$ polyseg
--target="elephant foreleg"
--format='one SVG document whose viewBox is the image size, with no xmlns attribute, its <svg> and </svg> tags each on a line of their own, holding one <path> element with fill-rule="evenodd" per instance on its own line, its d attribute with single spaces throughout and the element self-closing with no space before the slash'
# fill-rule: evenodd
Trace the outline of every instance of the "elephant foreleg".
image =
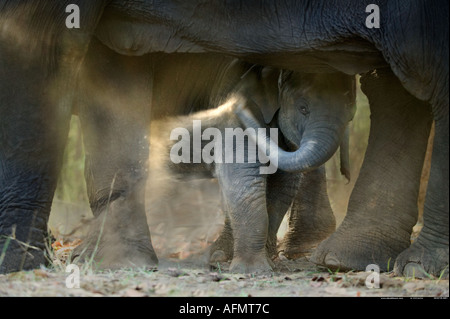
<svg viewBox="0 0 450 319">
<path fill-rule="evenodd" d="M 278 255 L 277 246 L 277 234 L 282 221 L 291 204 L 299 187 L 301 179 L 301 174 L 288 173 L 279 171 L 275 174 L 267 176 L 267 186 L 266 199 L 268 218 L 268 231 L 266 245 L 267 254 L 270 259 L 274 259 Z M 230 218 L 230 212 L 227 211 L 226 205 L 222 205 L 223 209 L 226 213 L 226 217 L 224 227 L 219 237 L 212 246 L 210 252 L 210 262 L 214 263 L 216 262 L 229 260 L 233 258 L 233 236 Z M 293 229 L 292 232 L 296 233 Z"/>
<path fill-rule="evenodd" d="M 268 230 L 268 217 L 266 205 L 266 182 L 265 177 L 259 174 L 259 164 L 226 164 L 218 166 L 218 178 L 222 191 L 229 216 L 234 241 L 233 258 L 229 271 L 243 273 L 252 273 L 270 271 L 272 266 L 266 252 L 266 245 Z"/>
<path fill-rule="evenodd" d="M 61 74 L 56 74 L 46 77 L 47 70 L 37 61 L 32 61 L 25 64 L 17 52 L 10 52 L 0 44 L 0 122 L 0 273 L 19 271 L 25 269 L 37 268 L 41 264 L 47 264 L 44 254 L 47 237 L 47 223 L 60 169 L 71 116 L 71 98 L 73 93 L 65 83 L 70 82 L 71 78 L 60 78 Z M 59 92 L 66 92 L 63 97 Z"/>
<path fill-rule="evenodd" d="M 333 269 L 348 270 L 364 270 L 370 264 L 377 264 L 382 271 L 392 270 L 397 256 L 410 245 L 410 237 L 412 229 L 416 222 L 418 213 L 417 202 L 421 173 L 432 121 L 430 105 L 417 99 L 407 92 L 389 69 L 383 69 L 366 75 L 361 78 L 362 90 L 369 98 L 371 113 L 371 126 L 368 146 L 360 173 L 350 198 L 347 214 L 343 222 L 332 236 L 318 246 L 311 259 L 315 262 Z"/>
<path fill-rule="evenodd" d="M 124 57 L 112 52 L 95 40 L 89 50 L 80 77 L 78 107 L 86 153 L 85 175 L 90 205 L 96 219 L 91 223 L 88 237 L 77 249 L 76 254 L 81 254 L 83 249 L 87 248 L 81 258 L 101 261 L 100 268 L 114 268 L 126 266 L 153 266 L 158 262 L 151 241 L 145 210 L 145 189 L 148 167 L 149 145 L 148 141 L 151 97 L 151 73 L 149 61 L 144 57 Z"/>
</svg>

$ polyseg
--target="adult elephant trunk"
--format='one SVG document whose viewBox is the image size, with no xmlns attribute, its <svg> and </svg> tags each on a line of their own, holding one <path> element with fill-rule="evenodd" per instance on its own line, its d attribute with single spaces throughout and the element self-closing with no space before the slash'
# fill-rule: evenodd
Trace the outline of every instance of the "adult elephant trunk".
<svg viewBox="0 0 450 319">
<path fill-rule="evenodd" d="M 293 152 L 289 152 L 282 149 L 268 136 L 264 139 L 253 140 L 256 144 L 259 150 L 264 151 L 272 164 L 277 166 L 280 170 L 291 172 L 304 172 L 318 168 L 331 158 L 336 151 L 344 137 L 346 127 L 348 123 L 341 119 L 324 115 L 325 116 L 319 116 L 311 121 L 305 128 L 302 134 L 298 134 L 302 137 L 297 150 Z M 240 104 L 235 111 L 242 123 L 248 128 L 253 128 L 256 130 L 262 127 L 251 113 Z"/>
</svg>

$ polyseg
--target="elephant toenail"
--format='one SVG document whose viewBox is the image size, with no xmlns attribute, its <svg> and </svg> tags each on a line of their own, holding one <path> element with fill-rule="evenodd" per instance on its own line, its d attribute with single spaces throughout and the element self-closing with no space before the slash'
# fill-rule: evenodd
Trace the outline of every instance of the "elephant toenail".
<svg viewBox="0 0 450 319">
<path fill-rule="evenodd" d="M 214 262 L 212 263 L 219 262 L 225 262 L 227 261 L 227 257 L 224 251 L 220 250 L 216 250 L 211 256 L 210 258 L 210 262 Z"/>
<path fill-rule="evenodd" d="M 336 257 L 334 253 L 328 253 L 325 258 L 324 260 L 325 266 L 329 267 L 331 270 L 335 270 L 339 269 L 341 264 L 337 257 Z"/>
<path fill-rule="evenodd" d="M 424 278 L 428 277 L 426 272 L 423 267 L 419 264 L 418 263 L 410 262 L 404 267 L 403 274 L 404 277 L 420 278 Z"/>
<path fill-rule="evenodd" d="M 278 254 L 278 256 L 277 256 L 280 261 L 287 261 L 288 259 L 289 258 L 285 255 L 284 251 L 280 251 Z"/>
</svg>

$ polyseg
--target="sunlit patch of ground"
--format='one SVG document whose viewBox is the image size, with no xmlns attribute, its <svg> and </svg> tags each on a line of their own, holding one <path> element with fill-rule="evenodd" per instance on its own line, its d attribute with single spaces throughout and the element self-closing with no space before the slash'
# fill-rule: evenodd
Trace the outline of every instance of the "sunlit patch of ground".
<svg viewBox="0 0 450 319">
<path fill-rule="evenodd" d="M 74 120 L 68 141 L 76 146 L 66 148 L 66 159 L 80 159 L 65 166 L 61 180 L 69 184 L 61 184 L 57 193 L 61 198 L 53 203 L 50 228 L 55 238 L 49 245 L 49 256 L 52 262 L 52 267 L 0 276 L 0 296 L 281 296 L 424 297 L 449 297 L 449 281 L 437 278 L 418 279 L 414 278 L 395 277 L 390 273 L 380 274 L 380 288 L 367 288 L 366 283 L 369 272 L 333 272 L 317 267 L 304 258 L 293 261 L 285 260 L 275 262 L 277 267 L 272 274 L 256 275 L 232 274 L 228 272 L 229 263 L 221 263 L 213 267 L 200 263 L 187 262 L 210 245 L 217 237 L 223 225 L 224 217 L 220 209 L 219 191 L 217 181 L 189 180 L 181 183 L 171 179 L 165 180 L 164 174 L 150 176 L 147 191 L 147 218 L 151 232 L 153 245 L 160 259 L 159 269 L 125 269 L 113 271 L 97 271 L 94 264 L 80 266 L 80 288 L 67 288 L 65 267 L 72 249 L 78 245 L 83 234 L 83 227 L 71 235 L 72 230 L 81 220 L 92 216 L 87 203 L 83 178 L 83 156 L 80 133 Z M 344 219 L 349 195 L 356 180 L 363 157 L 368 134 L 368 110 L 367 101 L 359 95 L 358 110 L 351 127 L 350 153 L 352 164 L 352 180 L 348 184 L 339 173 L 339 161 L 337 156 L 327 163 L 327 177 L 330 199 L 338 224 Z M 416 238 L 420 230 L 420 223 L 414 230 L 412 238 Z M 281 239 L 285 230 L 283 224 L 279 235 Z M 151 165 L 159 163 L 154 159 L 150 158 Z M 160 154 L 152 148 L 151 155 Z"/>
<path fill-rule="evenodd" d="M 223 263 L 216 269 L 193 267 L 168 260 L 163 260 L 162 265 L 157 269 L 148 270 L 144 269 L 125 269 L 114 271 L 94 271 L 90 269 L 81 271 L 80 278 L 80 288 L 66 288 L 66 279 L 69 274 L 61 270 L 40 269 L 31 271 L 0 275 L 0 296 L 126 296 L 130 297 L 151 296 L 273 296 L 281 297 L 286 296 L 303 296 L 394 297 L 449 297 L 449 280 L 429 279 L 424 280 L 411 278 L 395 277 L 390 273 L 380 275 L 380 288 L 374 288 L 370 289 L 366 287 L 366 279 L 369 274 L 365 272 L 331 272 L 317 268 L 305 259 L 305 257 L 295 261 L 276 262 L 278 268 L 274 273 L 266 275 L 255 275 L 233 274 L 228 272 L 229 263 Z"/>
</svg>

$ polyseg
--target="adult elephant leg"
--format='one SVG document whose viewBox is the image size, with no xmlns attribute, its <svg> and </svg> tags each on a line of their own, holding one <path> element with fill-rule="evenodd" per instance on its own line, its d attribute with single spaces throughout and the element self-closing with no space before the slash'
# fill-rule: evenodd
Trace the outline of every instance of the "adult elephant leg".
<svg viewBox="0 0 450 319">
<path fill-rule="evenodd" d="M 36 61 L 25 65 L 17 53 L 11 52 L 1 46 L 0 57 L 0 161 L 0 273 L 5 273 L 35 268 L 48 262 L 45 257 L 45 243 L 47 236 L 47 223 L 60 168 L 71 115 L 71 105 L 60 100 L 59 92 L 66 92 L 68 97 L 72 96 L 70 90 L 56 79 L 56 74 L 46 77 L 47 71 Z"/>
<path fill-rule="evenodd" d="M 369 98 L 371 113 L 371 124 L 369 141 L 364 162 L 350 200 L 346 217 L 335 233 L 319 245 L 310 260 L 333 269 L 348 270 L 364 270 L 370 264 L 377 264 L 382 271 L 392 270 L 396 257 L 410 245 L 410 234 L 418 216 L 417 201 L 420 177 L 432 120 L 430 105 L 418 100 L 407 92 L 389 69 L 383 69 L 361 77 L 362 90 Z"/>
<path fill-rule="evenodd" d="M 229 271 L 243 273 L 254 273 L 268 271 L 272 269 L 271 263 L 266 252 L 266 244 L 268 228 L 268 218 L 266 204 L 266 181 L 264 176 L 259 174 L 259 164 L 223 164 L 218 171 L 218 176 L 227 209 L 229 213 L 234 242 L 233 259 Z"/>
<path fill-rule="evenodd" d="M 90 205 L 95 217 L 90 226 L 88 237 L 75 253 L 83 259 L 95 258 L 101 268 L 116 268 L 126 266 L 153 266 L 158 262 L 151 241 L 145 210 L 145 189 L 148 166 L 149 145 L 148 141 L 150 114 L 152 75 L 147 57 L 129 57 L 121 56 L 111 51 L 93 39 L 80 75 L 79 92 L 79 113 L 86 153 L 85 174 Z"/>
<path fill-rule="evenodd" d="M 85 54 L 92 31 L 95 27 L 103 9 L 104 1 L 86 1 L 81 0 L 76 2 L 79 8 L 81 24 L 78 29 L 65 29 L 63 22 L 67 15 L 65 10 L 70 1 L 47 2 L 43 1 L 26 2 L 2 1 L 0 12 L 0 91 L 0 272 L 8 272 L 34 268 L 46 263 L 44 251 L 48 218 L 60 168 L 71 115 L 77 71 Z"/>
<path fill-rule="evenodd" d="M 281 249 L 286 257 L 293 259 L 298 258 L 311 252 L 311 249 L 316 247 L 319 243 L 329 237 L 336 230 L 336 221 L 328 198 L 326 180 L 325 167 L 321 166 L 320 168 L 303 174 L 299 188 L 297 192 L 289 213 L 288 226 L 288 230 L 283 240 Z"/>
<path fill-rule="evenodd" d="M 439 276 L 448 277 L 449 271 L 449 179 L 449 141 L 448 102 L 448 98 L 442 107 L 444 111 L 446 107 L 446 114 L 440 117 L 436 116 L 435 135 L 433 143 L 433 148 L 431 168 L 424 209 L 423 220 L 424 225 L 416 241 L 407 249 L 398 256 L 394 270 L 397 274 L 408 276 L 424 277 L 429 274 L 439 277 Z"/>
</svg>

